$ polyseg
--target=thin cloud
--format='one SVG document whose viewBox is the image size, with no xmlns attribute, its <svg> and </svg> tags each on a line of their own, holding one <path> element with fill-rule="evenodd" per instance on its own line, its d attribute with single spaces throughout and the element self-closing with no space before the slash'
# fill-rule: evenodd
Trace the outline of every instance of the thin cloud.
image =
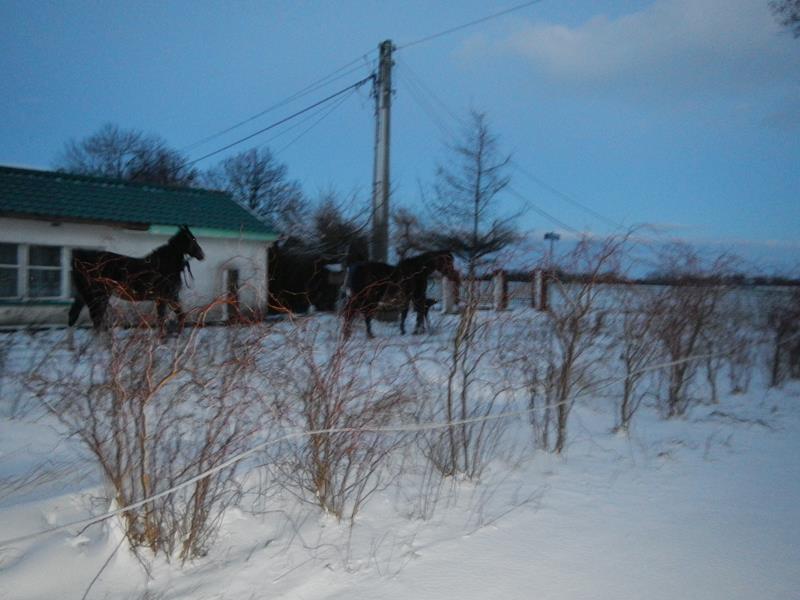
<svg viewBox="0 0 800 600">
<path fill-rule="evenodd" d="M 795 80 L 800 63 L 800 45 L 781 33 L 769 10 L 767 3 L 748 0 L 659 0 L 639 11 L 613 18 L 601 15 L 575 27 L 543 22 L 528 22 L 506 38 L 493 42 L 472 39 L 466 47 L 474 53 L 477 46 L 488 46 L 494 53 L 511 54 L 523 59 L 540 75 L 565 85 L 592 89 L 635 90 L 646 95 L 693 91 L 700 92 L 757 90 L 766 85 L 787 84 Z"/>
</svg>

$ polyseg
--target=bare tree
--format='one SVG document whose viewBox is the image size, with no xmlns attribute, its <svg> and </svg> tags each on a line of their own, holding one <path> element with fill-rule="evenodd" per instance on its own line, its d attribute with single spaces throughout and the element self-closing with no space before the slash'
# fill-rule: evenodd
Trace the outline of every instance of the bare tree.
<svg viewBox="0 0 800 600">
<path fill-rule="evenodd" d="M 485 113 L 472 111 L 469 127 L 451 149 L 452 155 L 450 164 L 438 166 L 430 204 L 432 227 L 427 234 L 431 245 L 448 249 L 467 262 L 469 277 L 474 275 L 477 266 L 483 258 L 500 250 L 515 240 L 516 235 L 509 218 L 499 218 L 498 206 L 502 193 L 510 183 L 510 178 L 505 172 L 511 157 L 499 155 L 497 137 L 491 133 Z"/>
<path fill-rule="evenodd" d="M 308 251 L 319 256 L 326 256 L 333 260 L 349 262 L 367 260 L 368 256 L 367 220 L 368 216 L 366 211 L 359 212 L 355 207 L 366 204 L 357 201 L 355 193 L 343 198 L 336 190 L 330 189 L 321 193 L 316 205 L 311 212 L 310 225 L 303 234 L 303 242 Z"/>
<path fill-rule="evenodd" d="M 283 233 L 289 235 L 296 235 L 307 217 L 308 205 L 299 183 L 289 179 L 287 166 L 279 162 L 268 148 L 246 150 L 226 159 L 205 173 L 204 179 L 207 186 L 228 191 L 237 202 L 259 215 L 268 219 Z"/>
<path fill-rule="evenodd" d="M 399 207 L 394 210 L 391 217 L 392 221 L 394 246 L 399 259 L 401 260 L 405 258 L 413 252 L 421 252 L 429 249 L 424 242 L 424 234 L 421 221 L 417 215 L 407 208 Z"/>
<path fill-rule="evenodd" d="M 65 172 L 127 180 L 137 182 L 164 185 L 192 186 L 196 183 L 198 171 L 187 166 L 188 159 L 176 150 L 169 148 L 163 139 L 154 135 L 147 135 L 139 131 L 122 129 L 114 124 L 107 123 L 96 132 L 80 140 L 71 140 L 67 142 L 61 155 L 55 162 L 56 169 Z"/>
<path fill-rule="evenodd" d="M 771 0 L 769 4 L 770 8 L 780 24 L 790 30 L 795 38 L 800 38 L 800 0 Z"/>
</svg>

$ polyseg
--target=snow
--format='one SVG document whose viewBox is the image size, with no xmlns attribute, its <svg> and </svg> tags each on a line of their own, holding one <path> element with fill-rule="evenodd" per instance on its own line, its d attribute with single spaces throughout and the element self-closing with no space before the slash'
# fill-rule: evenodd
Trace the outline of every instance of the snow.
<svg viewBox="0 0 800 600">
<path fill-rule="evenodd" d="M 797 381 L 769 390 L 757 376 L 746 394 L 724 395 L 719 405 L 696 405 L 684 419 L 665 420 L 649 405 L 637 412 L 630 435 L 611 433 L 614 420 L 612 403 L 601 398 L 577 404 L 570 419 L 570 444 L 562 457 L 525 446 L 530 429 L 522 419 L 512 431 L 519 437 L 518 452 L 494 459 L 478 482 L 446 480 L 433 510 L 424 510 L 423 482 L 410 475 L 372 496 L 352 527 L 282 493 L 268 498 L 249 492 L 258 475 L 253 469 L 239 471 L 245 492 L 238 506 L 227 511 L 217 540 L 207 556 L 185 564 L 144 557 L 150 576 L 125 544 L 118 519 L 83 529 L 71 528 L 12 544 L 0 544 L 0 599 L 81 598 L 92 583 L 88 598 L 219 598 L 386 599 L 428 598 L 647 599 L 703 598 L 711 600 L 792 598 L 800 595 L 800 389 Z M 12 375 L 34 363 L 41 346 L 57 344 L 61 331 L 9 334 L 0 395 L 0 539 L 7 540 L 107 511 L 110 506 L 102 478 L 78 439 L 65 437 L 59 423 L 28 400 L 18 403 L 22 391 Z M 375 351 L 395 343 L 400 351 L 438 346 L 448 336 L 448 321 L 439 319 L 437 336 L 396 338 L 390 324 L 376 323 Z M 324 327 L 335 328 L 335 320 L 315 316 Z"/>
</svg>

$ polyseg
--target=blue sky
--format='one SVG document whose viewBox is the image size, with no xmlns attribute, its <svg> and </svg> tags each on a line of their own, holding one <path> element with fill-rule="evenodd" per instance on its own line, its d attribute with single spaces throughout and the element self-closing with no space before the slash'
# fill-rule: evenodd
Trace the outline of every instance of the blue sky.
<svg viewBox="0 0 800 600">
<path fill-rule="evenodd" d="M 437 162 L 446 159 L 445 141 L 471 108 L 485 111 L 500 143 L 522 169 L 511 170 L 515 192 L 571 228 L 603 236 L 622 225 L 652 224 L 656 240 L 680 237 L 707 248 L 733 250 L 766 270 L 800 267 L 800 42 L 776 25 L 765 0 L 543 1 L 512 13 L 417 45 L 404 46 L 427 36 L 507 8 L 519 2 L 458 1 L 80 2 L 0 2 L 0 164 L 50 169 L 67 139 L 85 136 L 107 122 L 158 134 L 194 158 L 265 126 L 369 74 L 379 42 L 389 38 L 400 48 L 395 55 L 392 160 L 393 201 L 418 207 L 420 186 L 430 183 Z M 278 129 L 241 146 L 268 145 L 310 195 L 331 187 L 367 198 L 371 183 L 373 136 L 372 102 L 366 86 L 329 113 L 330 106 L 290 130 Z M 191 145 L 263 110 L 349 63 L 329 84 L 202 146 Z M 537 239 L 547 230 L 570 232 L 531 209 L 517 223 Z M 521 207 L 519 196 L 507 195 L 502 202 L 509 214 Z M 586 212 L 563 196 L 591 208 Z M 223 154 L 198 165 L 210 166 Z"/>
</svg>

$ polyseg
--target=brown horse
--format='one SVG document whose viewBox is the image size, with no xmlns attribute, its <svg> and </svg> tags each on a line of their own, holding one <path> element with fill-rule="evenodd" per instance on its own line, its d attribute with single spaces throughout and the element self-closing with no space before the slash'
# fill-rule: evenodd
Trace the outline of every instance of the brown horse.
<svg viewBox="0 0 800 600">
<path fill-rule="evenodd" d="M 170 306 L 182 324 L 184 316 L 179 299 L 182 272 L 187 269 L 191 275 L 187 256 L 203 261 L 205 255 L 188 227 L 184 225 L 163 245 L 144 257 L 136 258 L 105 251 L 85 250 L 74 250 L 72 260 L 72 279 L 77 293 L 69 312 L 69 326 L 74 326 L 84 306 L 88 306 L 94 328 L 101 328 L 111 294 L 129 301 L 155 301 L 159 322 L 163 325 L 166 307 Z"/>
</svg>

